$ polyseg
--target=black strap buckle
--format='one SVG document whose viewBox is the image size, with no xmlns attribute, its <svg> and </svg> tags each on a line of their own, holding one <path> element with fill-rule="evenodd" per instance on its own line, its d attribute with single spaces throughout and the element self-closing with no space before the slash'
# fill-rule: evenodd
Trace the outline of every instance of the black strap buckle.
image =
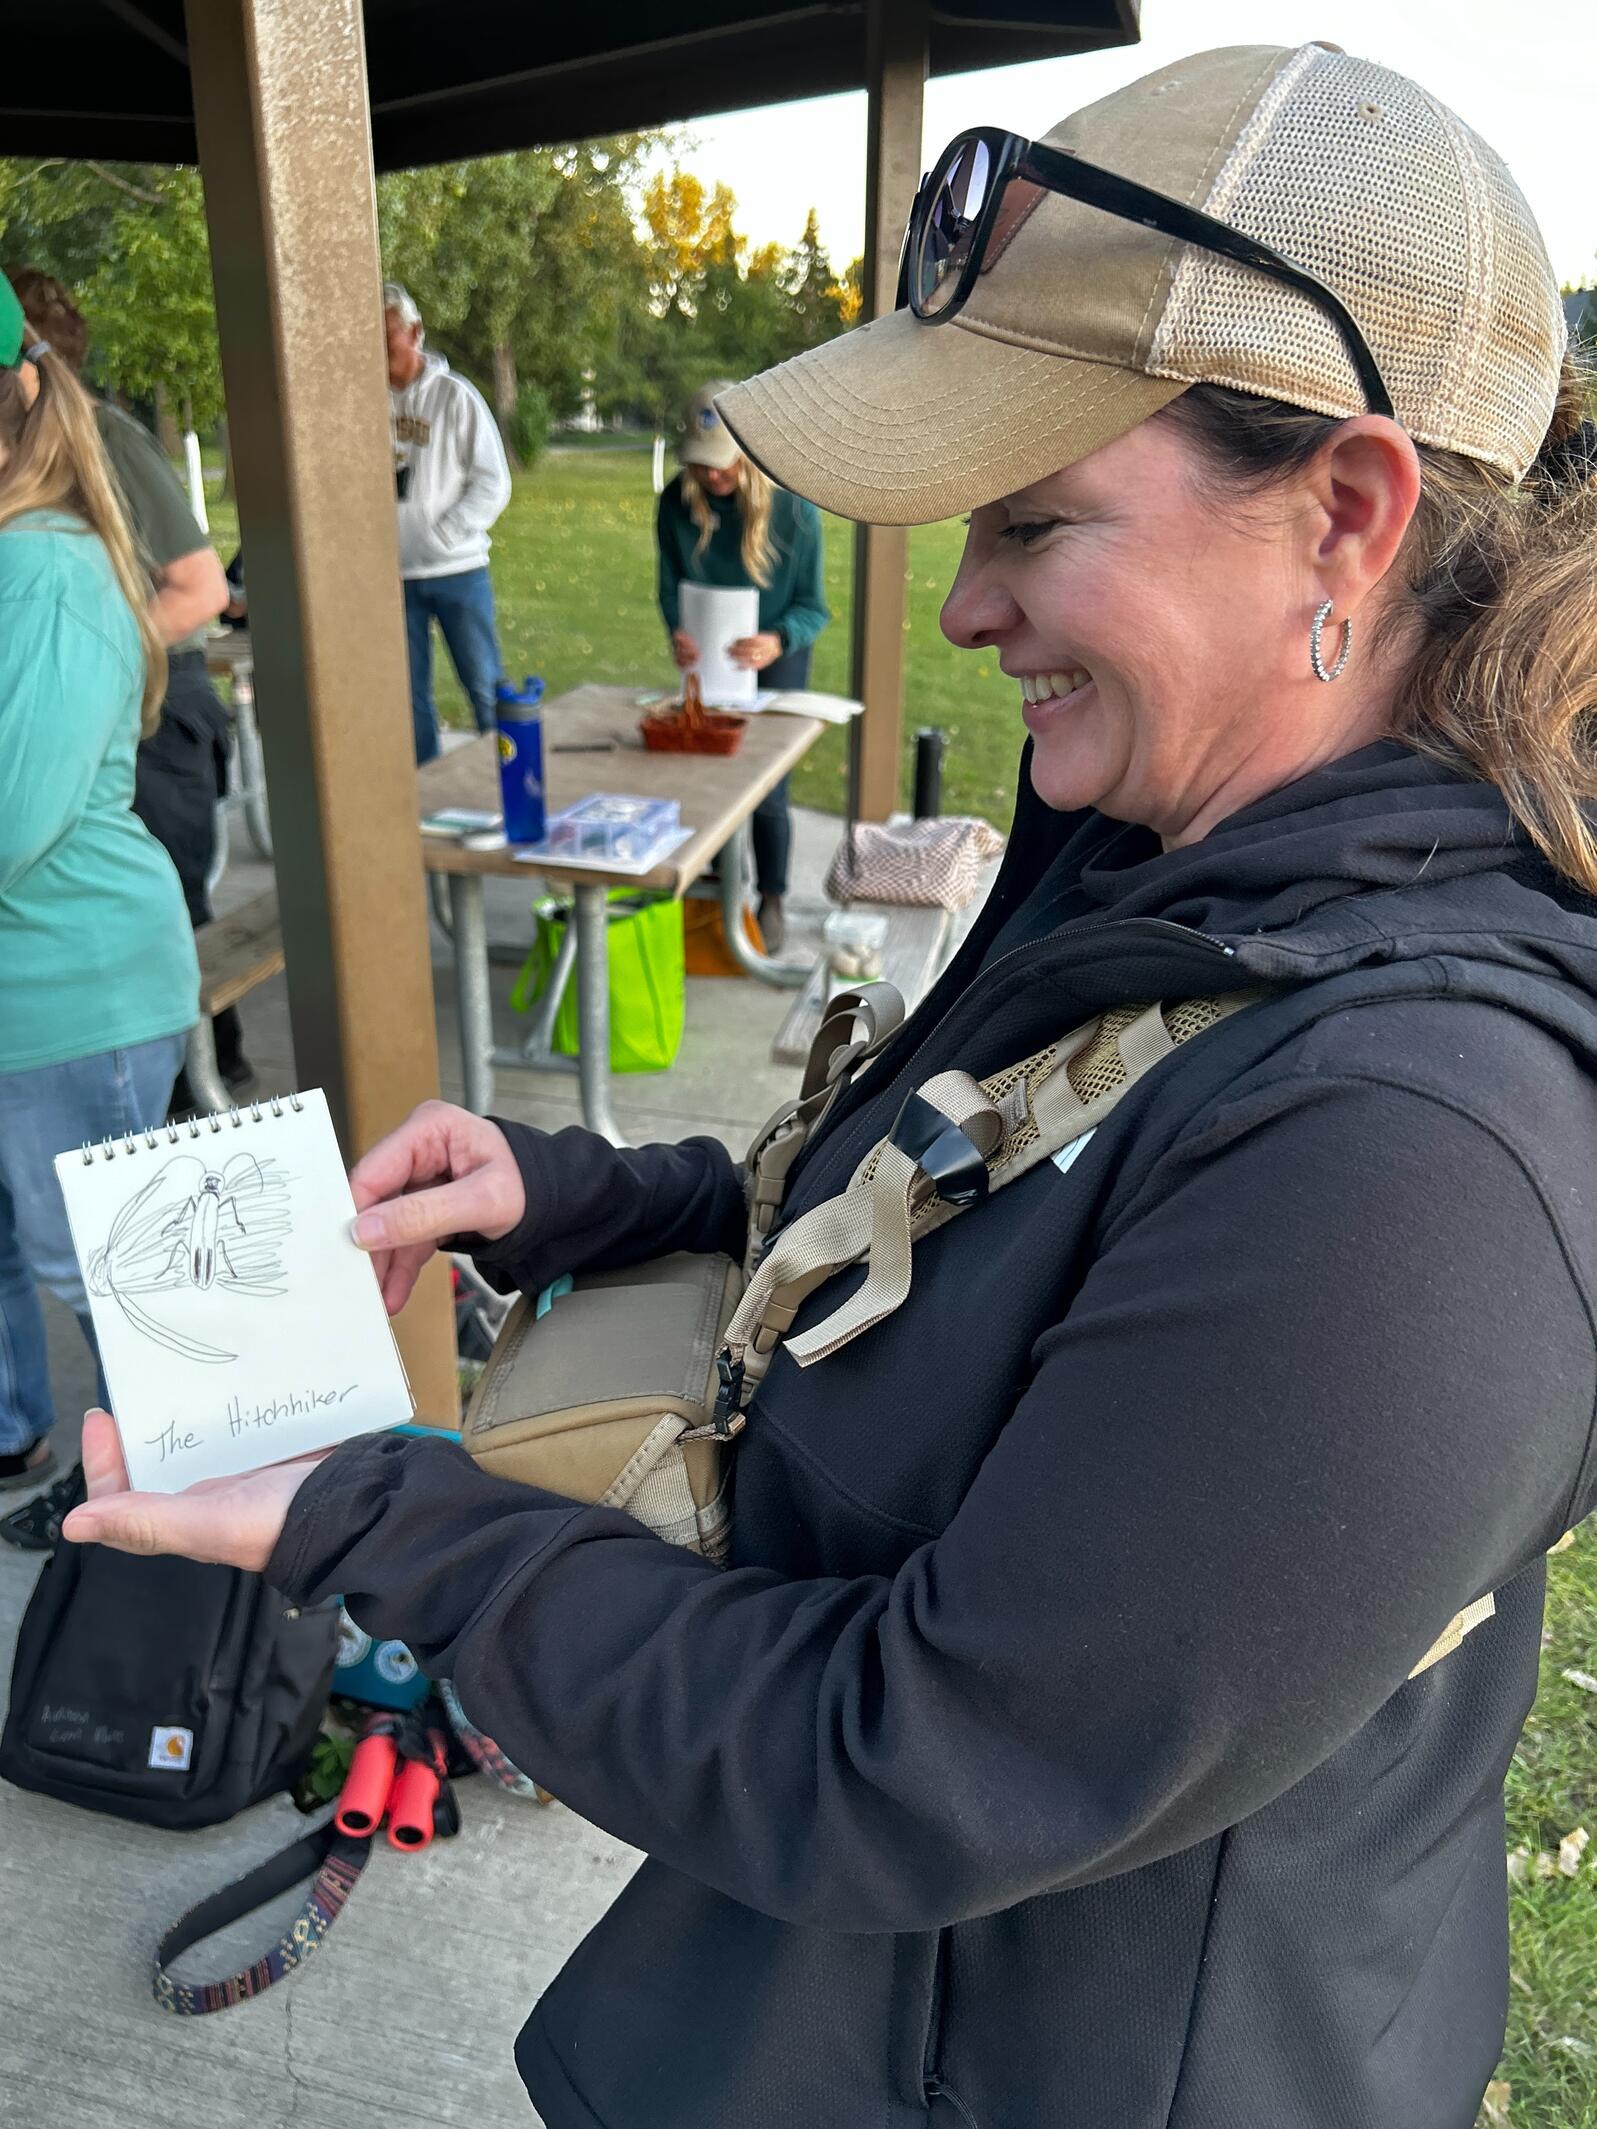
<svg viewBox="0 0 1597 2129">
<path fill-rule="evenodd" d="M 716 1360 L 719 1386 L 712 1414 L 713 1429 L 719 1440 L 730 1440 L 742 1427 L 741 1399 L 745 1374 L 744 1362 L 734 1360 L 729 1349 L 723 1348 Z"/>
<path fill-rule="evenodd" d="M 983 1200 L 989 1191 L 989 1175 L 985 1159 L 962 1127 L 952 1122 L 916 1092 L 908 1094 L 891 1131 L 890 1142 L 912 1160 L 931 1183 L 939 1200 L 963 1208 Z"/>
</svg>

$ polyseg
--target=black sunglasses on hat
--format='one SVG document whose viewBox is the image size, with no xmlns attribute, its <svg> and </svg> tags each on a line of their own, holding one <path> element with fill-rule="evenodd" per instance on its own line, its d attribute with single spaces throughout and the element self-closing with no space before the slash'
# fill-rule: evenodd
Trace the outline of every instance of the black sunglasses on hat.
<svg viewBox="0 0 1597 2129">
<path fill-rule="evenodd" d="M 1131 180 L 1014 133 L 994 128 L 975 128 L 957 135 L 922 182 L 911 210 L 901 256 L 897 308 L 907 307 L 924 324 L 942 324 L 955 318 L 974 290 L 1003 208 L 1006 189 L 1016 180 L 1075 200 L 1180 241 L 1196 245 L 1276 279 L 1312 300 L 1336 327 L 1356 370 L 1371 412 L 1391 417 L 1394 406 L 1366 340 L 1345 304 L 1321 280 L 1279 252 L 1227 224 Z"/>
</svg>

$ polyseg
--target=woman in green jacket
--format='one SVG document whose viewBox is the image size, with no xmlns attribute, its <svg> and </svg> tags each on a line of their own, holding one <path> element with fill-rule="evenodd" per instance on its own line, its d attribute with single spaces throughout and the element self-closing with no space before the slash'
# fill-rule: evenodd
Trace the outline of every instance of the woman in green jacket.
<svg viewBox="0 0 1597 2129">
<path fill-rule="evenodd" d="M 52 1159 L 82 1143 L 159 1126 L 197 1008 L 197 963 L 178 878 L 168 857 L 131 811 L 138 738 L 154 728 L 165 685 L 165 656 L 146 613 L 146 593 L 96 433 L 92 403 L 68 368 L 30 329 L 9 281 L 0 275 L 0 1489 L 30 1488 L 52 1471 L 51 1405 L 38 1287 L 47 1287 L 75 1311 L 93 1347 L 93 1328 Z M 2 1529 L 10 1542 L 41 1545 L 58 1504 L 45 1497 Z"/>
<path fill-rule="evenodd" d="M 697 661 L 700 648 L 680 626 L 680 587 L 684 580 L 706 585 L 760 590 L 757 632 L 730 646 L 732 662 L 757 670 L 765 690 L 802 689 L 808 685 L 813 643 L 830 618 L 822 586 L 821 520 L 814 505 L 771 483 L 741 452 L 715 409 L 715 397 L 730 387 L 724 379 L 705 385 L 688 404 L 679 451 L 682 472 L 664 491 L 658 505 L 659 603 L 680 668 Z M 759 925 L 768 952 L 782 946 L 792 831 L 787 777 L 758 806 L 752 818 Z"/>
</svg>

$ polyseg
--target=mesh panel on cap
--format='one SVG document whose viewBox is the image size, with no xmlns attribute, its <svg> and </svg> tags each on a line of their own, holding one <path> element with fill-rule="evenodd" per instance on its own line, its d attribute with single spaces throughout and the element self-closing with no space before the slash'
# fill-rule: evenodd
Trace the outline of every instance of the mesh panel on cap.
<svg viewBox="0 0 1597 2129">
<path fill-rule="evenodd" d="M 1551 418 L 1565 333 L 1555 283 L 1535 221 L 1498 157 L 1466 127 L 1408 79 L 1367 62 L 1312 46 L 1297 52 L 1269 86 L 1204 203 L 1209 212 L 1268 242 L 1327 282 L 1348 305 L 1375 355 L 1401 421 L 1416 439 L 1522 473 L 1534 457 Z M 1364 411 L 1365 400 L 1337 329 L 1310 300 L 1250 270 L 1188 246 L 1181 253 L 1148 364 L 1153 374 L 1232 385 L 1333 416 Z"/>
</svg>

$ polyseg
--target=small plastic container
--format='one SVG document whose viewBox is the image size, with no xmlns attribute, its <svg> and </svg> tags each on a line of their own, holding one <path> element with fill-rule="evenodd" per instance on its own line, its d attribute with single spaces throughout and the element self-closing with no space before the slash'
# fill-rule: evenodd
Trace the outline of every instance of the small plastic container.
<svg viewBox="0 0 1597 2129">
<path fill-rule="evenodd" d="M 677 801 L 598 792 L 551 817 L 543 847 L 552 859 L 561 855 L 634 864 L 647 859 L 655 850 L 680 832 L 680 807 Z"/>
<path fill-rule="evenodd" d="M 846 910 L 829 912 L 822 925 L 822 941 L 833 977 L 844 983 L 879 980 L 883 973 L 883 953 L 888 933 L 888 919 L 880 915 Z"/>
</svg>

